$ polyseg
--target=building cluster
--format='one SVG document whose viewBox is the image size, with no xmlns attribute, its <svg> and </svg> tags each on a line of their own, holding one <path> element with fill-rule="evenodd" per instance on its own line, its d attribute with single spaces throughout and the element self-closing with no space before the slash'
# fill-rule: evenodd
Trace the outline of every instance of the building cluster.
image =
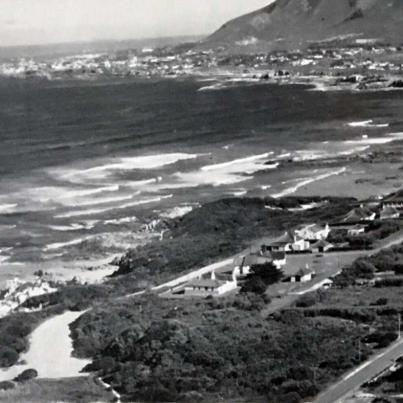
<svg viewBox="0 0 403 403">
<path fill-rule="evenodd" d="M 354 208 L 343 217 L 330 225 L 313 223 L 301 225 L 291 230 L 287 231 L 281 236 L 273 241 L 262 244 L 259 248 L 252 250 L 234 260 L 232 267 L 221 270 L 214 270 L 209 272 L 178 286 L 170 291 L 170 293 L 187 297 L 218 297 L 238 290 L 246 278 L 252 271 L 255 266 L 270 266 L 280 270 L 284 269 L 287 264 L 287 256 L 294 254 L 307 254 L 311 253 L 322 254 L 327 252 L 336 251 L 340 252 L 351 249 L 351 245 L 347 242 L 330 242 L 332 232 L 343 231 L 351 238 L 358 237 L 366 233 L 371 223 L 376 220 L 391 220 L 400 218 L 403 207 L 403 195 L 396 194 L 381 200 L 369 200 Z M 283 280 L 292 283 L 306 283 L 312 281 L 316 275 L 315 271 L 306 266 L 298 269 Z"/>
<path fill-rule="evenodd" d="M 165 52 L 160 53 L 145 49 L 140 52 L 135 51 L 116 54 L 89 54 L 61 57 L 54 60 L 45 61 L 21 59 L 0 64 L 0 76 L 16 78 L 45 78 L 50 79 L 73 78 L 106 77 L 126 77 L 130 76 L 141 77 L 167 77 L 189 75 L 195 74 L 199 69 L 210 69 L 216 66 L 216 58 L 212 52 L 204 51 L 197 52 L 189 51 L 182 53 Z"/>
<path fill-rule="evenodd" d="M 83 54 L 71 56 L 64 56 L 49 60 L 24 59 L 14 60 L 0 64 L 0 76 L 20 78 L 31 78 L 35 77 L 48 79 L 114 77 L 175 77 L 205 74 L 236 74 L 244 76 L 266 78 L 283 77 L 318 76 L 349 77 L 355 74 L 362 76 L 361 80 L 371 78 L 374 82 L 377 75 L 390 74 L 398 75 L 403 73 L 403 61 L 399 56 L 401 49 L 397 47 L 385 46 L 363 43 L 358 43 L 349 47 L 322 45 L 316 45 L 304 50 L 262 52 L 254 54 L 228 54 L 223 50 L 195 50 L 187 48 L 171 48 L 131 50 L 100 54 Z"/>
</svg>

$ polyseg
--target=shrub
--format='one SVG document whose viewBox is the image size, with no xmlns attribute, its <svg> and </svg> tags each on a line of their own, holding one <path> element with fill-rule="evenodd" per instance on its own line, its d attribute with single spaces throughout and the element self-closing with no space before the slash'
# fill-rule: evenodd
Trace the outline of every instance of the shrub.
<svg viewBox="0 0 403 403">
<path fill-rule="evenodd" d="M 25 382 L 35 378 L 38 376 L 38 372 L 34 369 L 28 369 L 24 371 L 13 380 L 16 382 Z"/>
<path fill-rule="evenodd" d="M 0 367 L 8 367 L 12 365 L 18 361 L 19 354 L 12 348 L 5 346 L 0 346 Z"/>
<path fill-rule="evenodd" d="M 15 384 L 13 382 L 9 381 L 2 381 L 4 382 L 0 382 L 0 390 L 3 391 L 13 389 L 15 388 Z"/>
</svg>

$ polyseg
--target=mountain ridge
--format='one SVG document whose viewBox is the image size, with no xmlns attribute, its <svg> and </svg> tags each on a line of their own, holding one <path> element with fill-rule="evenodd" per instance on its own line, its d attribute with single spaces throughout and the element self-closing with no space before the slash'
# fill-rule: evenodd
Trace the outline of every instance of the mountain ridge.
<svg viewBox="0 0 403 403">
<path fill-rule="evenodd" d="M 234 19 L 225 24 L 201 43 L 202 47 L 223 47 L 250 50 L 258 48 L 277 49 L 288 49 L 303 48 L 314 42 L 326 42 L 337 38 L 342 39 L 351 38 L 365 40 L 375 40 L 399 44 L 403 42 L 403 0 L 277 0 L 267 6 L 253 12 Z"/>
</svg>

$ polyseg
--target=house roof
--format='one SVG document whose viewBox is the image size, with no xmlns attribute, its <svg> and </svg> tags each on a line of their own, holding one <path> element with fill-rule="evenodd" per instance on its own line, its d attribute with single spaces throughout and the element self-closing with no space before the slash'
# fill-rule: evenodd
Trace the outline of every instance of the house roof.
<svg viewBox="0 0 403 403">
<path fill-rule="evenodd" d="M 403 193 L 401 192 L 397 192 L 397 193 L 390 195 L 390 196 L 383 199 L 383 203 L 403 203 Z"/>
<path fill-rule="evenodd" d="M 365 207 L 359 207 L 361 208 L 356 208 L 352 210 L 343 218 L 342 222 L 354 222 L 363 220 L 367 219 L 373 215 L 374 213 L 369 209 Z"/>
<path fill-rule="evenodd" d="M 393 215 L 400 214 L 399 210 L 394 207 L 390 206 L 386 207 L 384 207 L 381 212 L 381 215 Z"/>
<path fill-rule="evenodd" d="M 314 271 L 306 268 L 301 268 L 297 271 L 298 272 L 293 275 L 296 276 L 303 276 L 311 274 L 314 274 Z"/>
<path fill-rule="evenodd" d="M 243 265 L 246 266 L 259 265 L 264 264 L 270 261 L 271 258 L 266 257 L 268 256 L 263 256 L 255 254 L 251 254 L 246 256 L 243 262 Z"/>
<path fill-rule="evenodd" d="M 329 247 L 334 245 L 330 243 L 325 240 L 320 240 L 318 241 L 311 246 L 316 247 Z"/>
<path fill-rule="evenodd" d="M 307 225 L 301 225 L 297 227 L 296 231 L 304 231 L 319 232 L 324 231 L 322 230 L 326 229 L 326 225 L 314 224 L 309 224 Z"/>
<path fill-rule="evenodd" d="M 364 230 L 366 229 L 366 225 L 362 224 L 358 224 L 354 225 L 354 226 L 350 228 L 350 232 L 352 230 Z"/>
<path fill-rule="evenodd" d="M 287 245 L 285 244 L 293 243 L 295 242 L 295 238 L 293 234 L 289 231 L 288 231 L 275 241 L 270 244 L 272 246 Z"/>
<path fill-rule="evenodd" d="M 214 289 L 218 288 L 224 284 L 224 282 L 223 281 L 208 279 L 196 279 L 191 281 L 186 284 L 186 287 L 195 287 L 214 288 Z"/>
</svg>

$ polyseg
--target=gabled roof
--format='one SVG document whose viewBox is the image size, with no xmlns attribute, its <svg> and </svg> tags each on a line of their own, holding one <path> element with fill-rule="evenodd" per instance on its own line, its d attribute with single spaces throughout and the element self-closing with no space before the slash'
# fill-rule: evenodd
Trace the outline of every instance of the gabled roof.
<svg viewBox="0 0 403 403">
<path fill-rule="evenodd" d="M 356 208 L 352 210 L 343 218 L 342 222 L 355 222 L 367 219 L 373 215 L 373 211 L 365 207 L 359 207 L 361 208 Z"/>
<path fill-rule="evenodd" d="M 270 261 L 271 258 L 266 256 L 263 256 L 255 254 L 251 254 L 246 256 L 243 262 L 243 265 L 246 266 L 260 265 L 265 264 Z"/>
<path fill-rule="evenodd" d="M 319 232 L 324 230 L 325 228 L 326 230 L 326 225 L 314 224 L 309 224 L 307 225 L 301 225 L 296 228 L 296 231 L 304 231 Z"/>
<path fill-rule="evenodd" d="M 386 206 L 388 207 L 384 207 L 381 212 L 381 215 L 391 215 L 400 214 L 399 210 L 394 207 L 390 206 Z"/>
<path fill-rule="evenodd" d="M 293 277 L 298 276 L 302 276 L 300 277 L 307 275 L 316 273 L 314 271 L 307 268 L 300 268 L 297 273 L 294 274 Z"/>
<path fill-rule="evenodd" d="M 270 244 L 271 245 L 273 246 L 291 244 L 295 242 L 295 236 L 289 231 L 287 231 L 287 232 L 275 241 Z"/>
<path fill-rule="evenodd" d="M 332 246 L 334 245 L 330 243 L 325 240 L 320 240 L 316 242 L 311 246 L 316 247 L 323 247 Z"/>
<path fill-rule="evenodd" d="M 397 192 L 383 199 L 383 202 L 386 203 L 403 203 L 403 192 L 401 191 L 399 192 Z"/>
<path fill-rule="evenodd" d="M 349 231 L 354 230 L 365 230 L 367 226 L 363 224 L 357 224 L 353 226 L 349 229 Z"/>
<path fill-rule="evenodd" d="M 187 283 L 185 287 L 198 287 L 218 288 L 224 284 L 225 282 L 217 280 L 207 279 L 196 279 Z"/>
</svg>

